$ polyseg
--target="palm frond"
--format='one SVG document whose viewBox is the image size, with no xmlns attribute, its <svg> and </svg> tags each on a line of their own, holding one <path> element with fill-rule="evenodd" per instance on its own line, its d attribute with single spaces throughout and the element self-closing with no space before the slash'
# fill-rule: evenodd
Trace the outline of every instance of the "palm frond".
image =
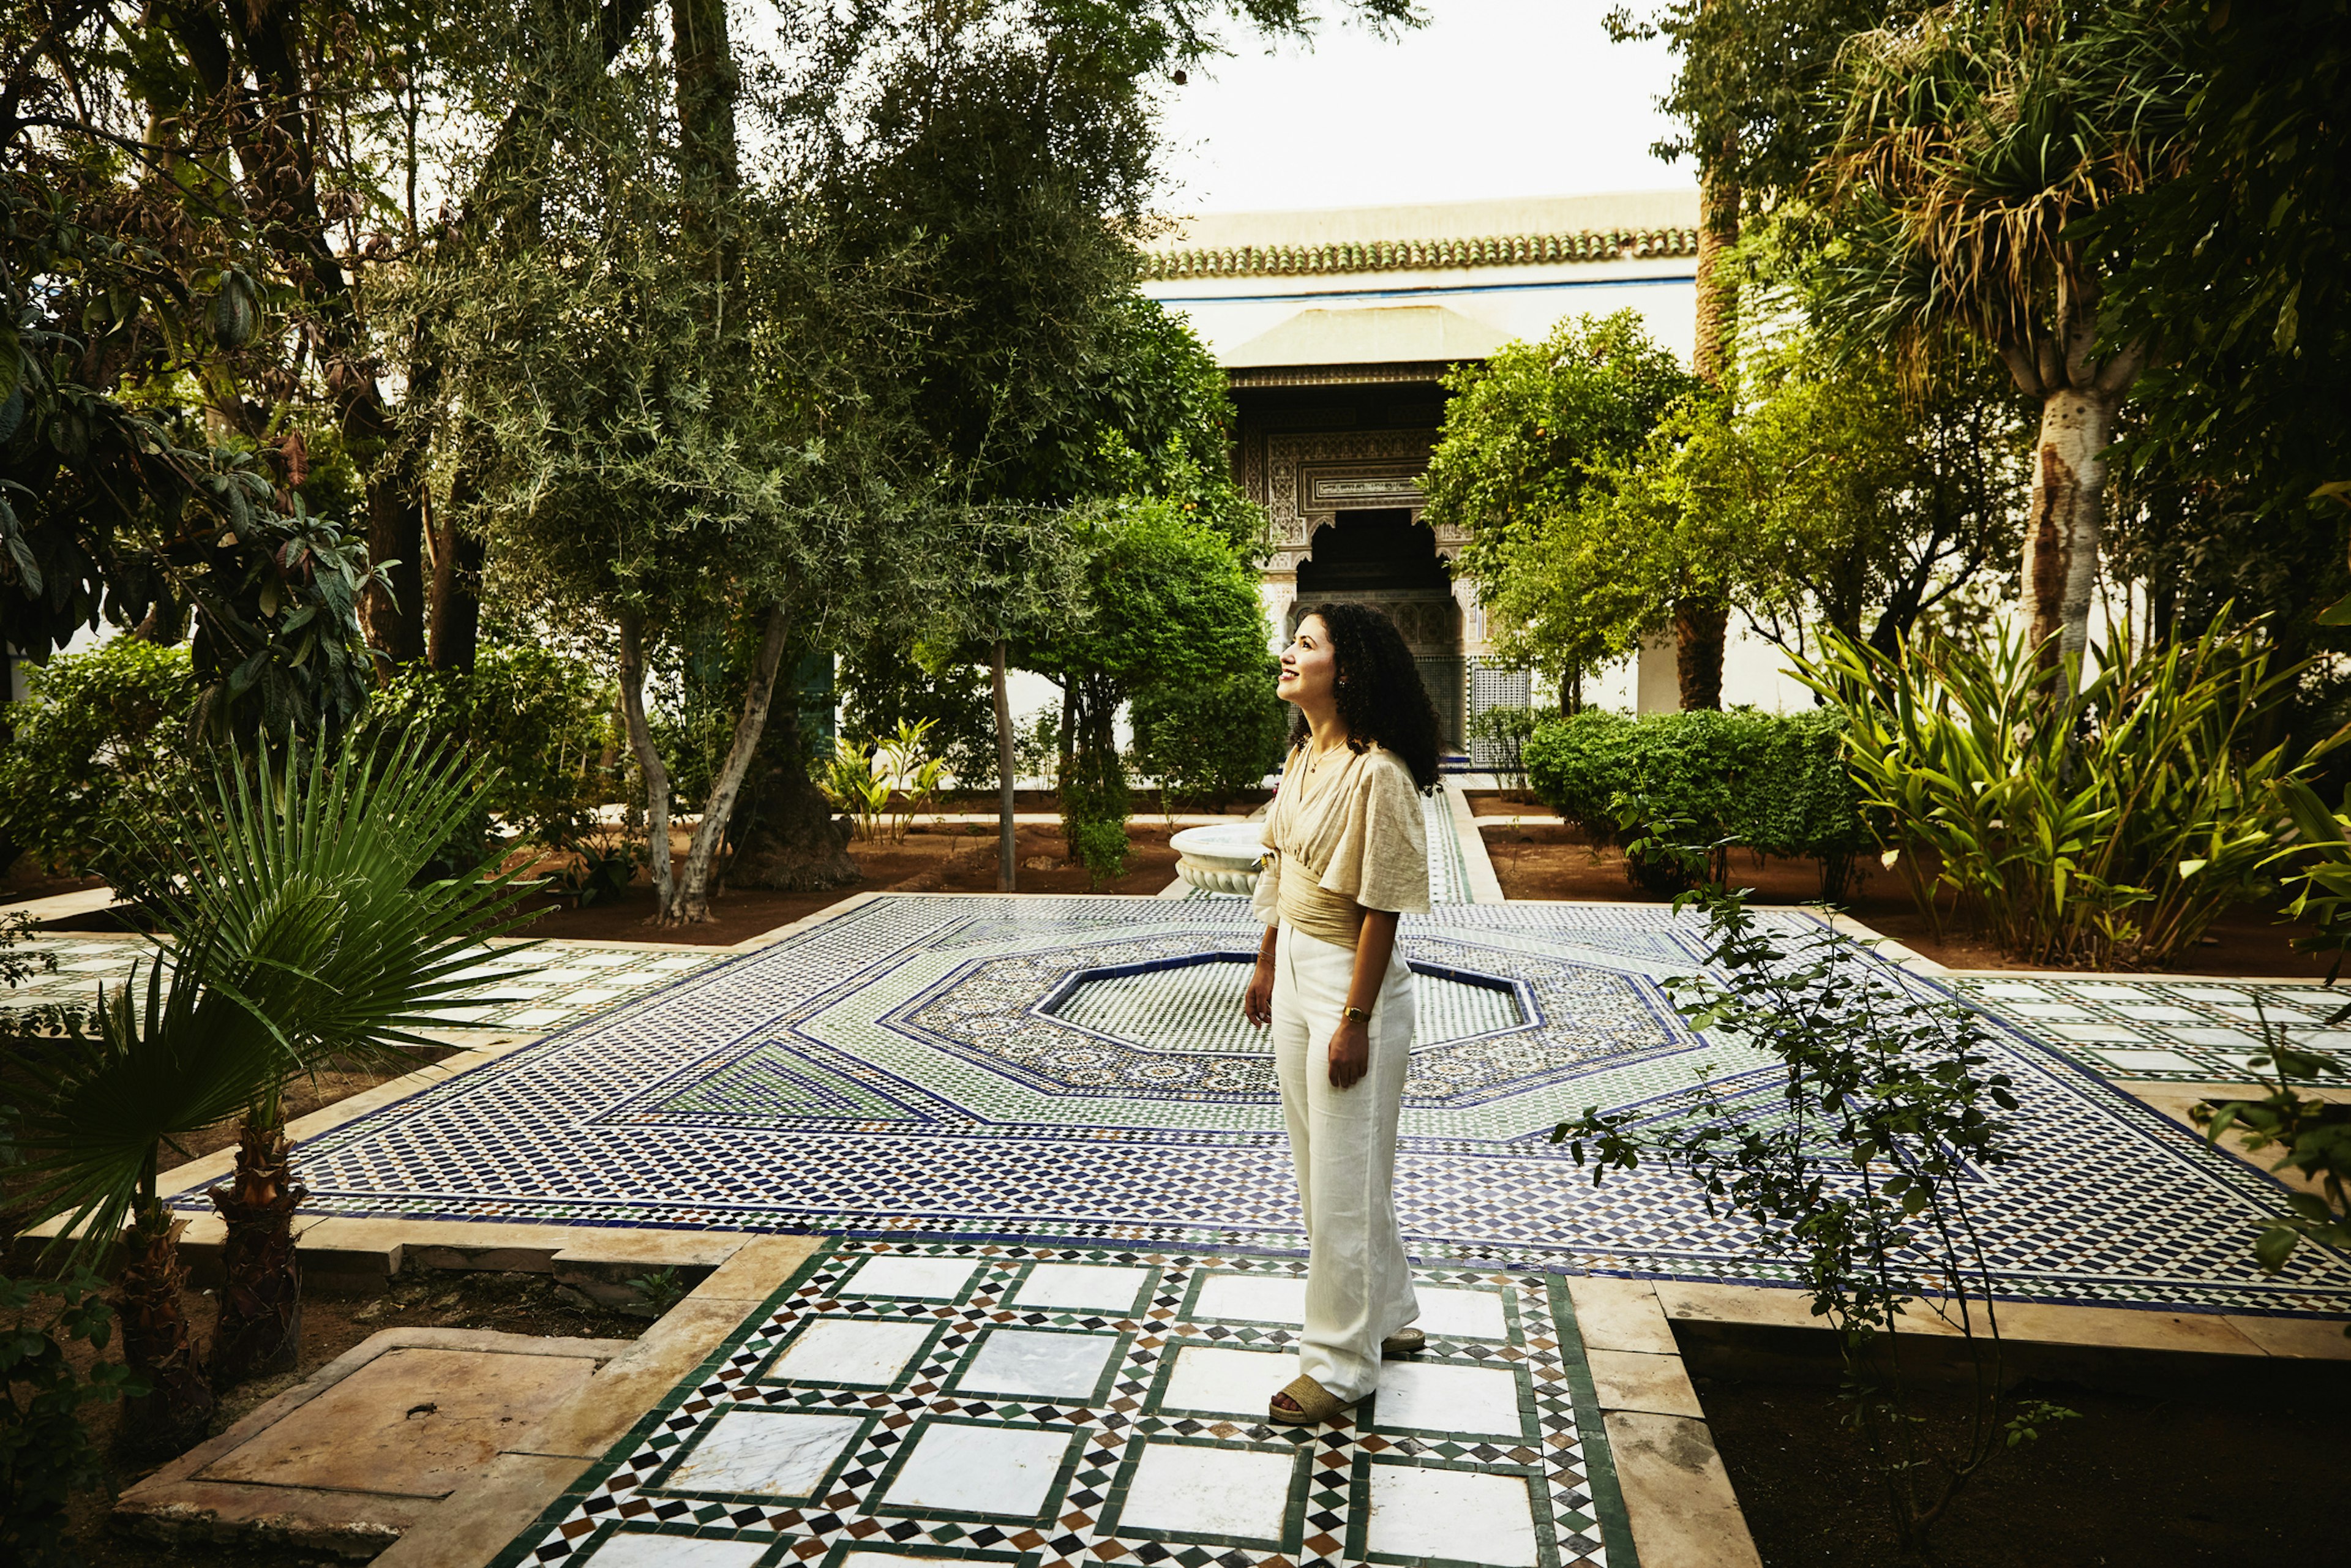
<svg viewBox="0 0 2351 1568">
<path fill-rule="evenodd" d="M 466 986 L 482 942 L 511 931 L 526 918 L 519 903 L 530 887 L 486 862 L 455 877 L 420 883 L 450 821 L 462 820 L 482 783 L 476 768 L 405 740 L 384 750 L 351 750 L 272 768 L 265 759 L 219 768 L 213 805 L 190 813 L 176 844 L 150 847 L 161 867 L 157 949 L 145 964 L 145 1007 L 134 1003 L 135 985 L 106 999 L 98 1033 L 85 1040 L 48 1042 L 16 1134 L 19 1162 L 33 1173 L 28 1225 L 63 1217 L 80 1250 L 114 1236 L 152 1176 L 154 1149 L 258 1105 L 273 1115 L 285 1082 L 335 1060 L 390 1061 L 435 1021 L 431 1004 Z"/>
</svg>

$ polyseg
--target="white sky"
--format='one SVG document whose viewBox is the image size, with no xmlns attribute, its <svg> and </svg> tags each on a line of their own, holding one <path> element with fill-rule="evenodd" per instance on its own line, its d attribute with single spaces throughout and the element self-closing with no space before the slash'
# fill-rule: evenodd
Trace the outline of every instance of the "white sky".
<svg viewBox="0 0 2351 1568">
<path fill-rule="evenodd" d="M 1673 62 L 1662 44 L 1610 44 L 1601 22 L 1610 0 L 1421 0 L 1430 25 L 1386 42 L 1353 25 L 1326 24 L 1310 47 L 1285 43 L 1269 54 L 1261 39 L 1232 36 L 1233 56 L 1191 74 L 1189 84 L 1163 93 L 1170 185 L 1159 204 L 1171 214 L 1588 193 L 1694 187 L 1691 163 L 1661 164 L 1647 151 L 1668 126 L 1654 103 L 1671 83 Z M 1325 15 L 1340 15 L 1345 0 L 1322 0 Z"/>
</svg>

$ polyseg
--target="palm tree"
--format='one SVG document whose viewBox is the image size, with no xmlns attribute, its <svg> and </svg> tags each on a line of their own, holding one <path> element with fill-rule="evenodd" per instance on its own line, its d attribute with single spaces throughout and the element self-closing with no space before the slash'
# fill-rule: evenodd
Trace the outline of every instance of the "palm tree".
<svg viewBox="0 0 2351 1568">
<path fill-rule="evenodd" d="M 1981 337 L 2043 410 L 2023 546 L 2023 590 L 2031 636 L 2045 664 L 2085 648 L 2103 517 L 2104 459 L 2116 413 L 2150 356 L 2146 340 L 2104 340 L 2102 310 L 2116 258 L 2082 240 L 2078 221 L 2178 172 L 2184 158 L 2183 113 L 2191 89 L 2177 35 L 2194 20 L 2180 7 L 2141 3 L 2081 7 L 2043 0 L 1995 0 L 1940 6 L 1906 26 L 1858 35 L 1848 43 L 1842 73 L 1843 126 L 1820 171 L 1834 195 L 1847 241 L 1833 266 L 1826 311 L 1846 328 L 1895 348 L 1913 373 L 1921 373 L 1940 338 L 1955 330 Z"/>
<path fill-rule="evenodd" d="M 382 754 L 355 749 L 274 770 L 266 760 L 222 769 L 213 807 L 193 812 L 178 844 L 151 848 L 169 893 L 157 901 L 158 950 L 127 987 L 104 1000 L 96 1034 L 59 1044 L 19 1123 L 19 1158 L 35 1175 L 30 1223 L 63 1217 L 65 1247 L 84 1253 L 120 1234 L 128 1258 L 120 1281 L 127 1359 L 149 1382 L 148 1408 L 125 1424 L 166 1443 L 199 1435 L 211 1409 L 213 1385 L 290 1362 L 298 1345 L 298 1284 L 290 1223 L 301 1198 L 284 1131 L 284 1092 L 293 1077 L 336 1061 L 390 1061 L 433 1019 L 428 1004 L 463 986 L 475 944 L 518 925 L 524 886 L 483 866 L 457 878 L 416 886 L 417 876 L 482 788 L 475 768 L 406 742 Z M 243 1113 L 235 1172 L 210 1195 L 227 1224 L 224 1289 L 209 1382 L 180 1306 L 179 1221 L 158 1197 L 158 1147 Z"/>
</svg>

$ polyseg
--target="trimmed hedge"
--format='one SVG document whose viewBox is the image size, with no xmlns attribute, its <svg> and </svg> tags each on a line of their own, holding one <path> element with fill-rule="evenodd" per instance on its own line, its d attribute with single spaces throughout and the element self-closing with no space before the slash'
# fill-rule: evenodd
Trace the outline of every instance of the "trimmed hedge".
<svg viewBox="0 0 2351 1568">
<path fill-rule="evenodd" d="M 1601 841 L 1624 845 L 1642 836 L 1649 821 L 1686 820 L 1694 842 L 1731 842 L 1773 857 L 1810 857 L 1821 864 L 1823 897 L 1843 896 L 1858 854 L 1876 847 L 1841 750 L 1844 719 L 1833 710 L 1776 715 L 1745 710 L 1699 710 L 1635 717 L 1594 710 L 1544 723 L 1526 743 L 1523 753 L 1530 787 L 1545 802 Z M 1628 862 L 1628 874 L 1645 885 L 1671 885 L 1675 869 Z"/>
</svg>

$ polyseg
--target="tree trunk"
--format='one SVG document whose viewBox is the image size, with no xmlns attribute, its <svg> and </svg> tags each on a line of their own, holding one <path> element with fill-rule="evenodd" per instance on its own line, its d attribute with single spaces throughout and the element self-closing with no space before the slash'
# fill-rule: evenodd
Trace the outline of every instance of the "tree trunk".
<svg viewBox="0 0 2351 1568">
<path fill-rule="evenodd" d="M 796 756 L 789 765 L 772 767 L 758 783 L 757 810 L 737 820 L 726 879 L 732 886 L 754 886 L 786 892 L 819 892 L 851 885 L 861 880 L 863 873 L 847 850 L 852 832 L 836 819 L 832 807 L 809 777 L 801 759 Z"/>
<path fill-rule="evenodd" d="M 2105 458 L 2114 412 L 2113 401 L 2098 393 L 2061 388 L 2044 397 L 2023 548 L 2022 581 L 2029 635 L 2044 667 L 2085 651 L 2090 602 L 2095 581 L 2105 476 Z"/>
<path fill-rule="evenodd" d="M 1582 670 L 1562 671 L 1559 684 L 1559 712 L 1563 716 L 1573 716 L 1583 711 L 1582 681 Z"/>
<path fill-rule="evenodd" d="M 786 614 L 779 604 L 768 610 L 760 648 L 727 758 L 713 784 L 688 851 L 685 864 L 670 898 L 665 900 L 657 918 L 664 925 L 710 921 L 708 880 L 711 863 L 765 727 L 788 630 Z"/>
<path fill-rule="evenodd" d="M 430 666 L 440 673 L 471 674 L 478 651 L 481 578 L 486 553 L 485 543 L 475 534 L 459 527 L 455 518 L 456 497 L 453 490 L 452 519 L 438 530 L 428 630 Z"/>
<path fill-rule="evenodd" d="M 122 1237 L 128 1260 L 116 1282 L 122 1329 L 125 1364 L 149 1385 L 150 1393 L 126 1401 L 120 1429 L 124 1446 L 135 1452 L 179 1454 L 204 1436 L 216 1402 L 198 1360 L 181 1299 L 188 1277 L 178 1255 L 178 1239 L 185 1226 L 150 1197 Z"/>
<path fill-rule="evenodd" d="M 231 1386 L 248 1378 L 296 1369 L 300 1344 L 300 1275 L 291 1226 L 307 1190 L 293 1181 L 291 1148 L 282 1125 L 257 1125 L 249 1116 L 242 1132 L 232 1181 L 207 1192 L 227 1228 L 222 1253 L 225 1279 L 212 1347 L 212 1373 L 215 1387 Z"/>
<path fill-rule="evenodd" d="M 1678 687 L 1682 710 L 1718 709 L 1721 706 L 1722 676 L 1729 606 L 1723 601 L 1685 597 L 1675 603 Z"/>
<path fill-rule="evenodd" d="M 669 779 L 650 731 L 643 702 L 643 689 L 645 674 L 643 614 L 633 611 L 622 611 L 617 618 L 620 639 L 620 702 L 624 726 L 643 779 L 646 798 L 649 872 L 655 897 L 657 918 L 671 906 L 674 883 L 669 834 Z"/>
<path fill-rule="evenodd" d="M 1727 178 L 1710 172 L 1702 173 L 1698 255 L 1695 272 L 1696 326 L 1692 371 L 1701 379 L 1719 386 L 1731 363 L 1735 351 L 1737 301 L 1736 280 L 1722 265 L 1739 235 L 1740 186 Z"/>
<path fill-rule="evenodd" d="M 993 706 L 997 731 L 999 772 L 998 890 L 1008 893 L 1017 890 L 1016 813 L 1017 760 L 1008 695 L 1008 647 L 1004 639 L 993 643 L 991 661 Z"/>
</svg>

